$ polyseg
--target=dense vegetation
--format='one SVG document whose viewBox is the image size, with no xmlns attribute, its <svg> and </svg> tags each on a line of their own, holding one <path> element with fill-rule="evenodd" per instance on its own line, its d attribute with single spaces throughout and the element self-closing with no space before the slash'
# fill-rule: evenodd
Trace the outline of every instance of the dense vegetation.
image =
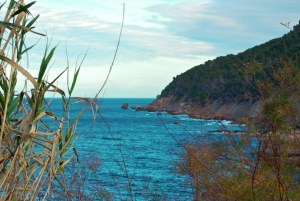
<svg viewBox="0 0 300 201">
<path fill-rule="evenodd" d="M 174 96 L 178 99 L 184 98 L 186 100 L 201 104 L 205 104 L 207 98 L 227 102 L 236 102 L 249 101 L 251 96 L 251 102 L 256 100 L 261 96 L 256 89 L 248 85 L 255 85 L 252 78 L 245 80 L 245 64 L 254 60 L 255 60 L 262 64 L 265 67 L 256 75 L 256 79 L 260 80 L 264 80 L 272 75 L 276 69 L 281 68 L 280 59 L 286 59 L 288 58 L 298 60 L 297 54 L 298 56 L 300 53 L 300 25 L 296 25 L 290 32 L 279 38 L 271 40 L 261 45 L 256 46 L 236 55 L 230 54 L 226 56 L 220 56 L 213 60 L 208 60 L 203 64 L 196 66 L 185 72 L 173 78 L 173 81 L 161 92 L 161 97 Z"/>
</svg>

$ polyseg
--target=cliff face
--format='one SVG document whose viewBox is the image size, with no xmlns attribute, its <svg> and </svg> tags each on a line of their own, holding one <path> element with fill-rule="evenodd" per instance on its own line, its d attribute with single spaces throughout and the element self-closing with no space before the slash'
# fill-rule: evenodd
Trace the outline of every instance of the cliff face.
<svg viewBox="0 0 300 201">
<path fill-rule="evenodd" d="M 176 98 L 172 96 L 165 97 L 159 98 L 154 101 L 149 105 L 143 108 L 145 110 L 154 112 L 157 111 L 164 111 L 170 114 L 186 114 L 193 118 L 204 119 L 224 119 L 236 121 L 240 120 L 241 117 L 254 117 L 260 114 L 261 109 L 260 108 L 260 101 L 253 103 L 248 102 L 238 103 L 230 102 L 232 103 L 225 103 L 218 100 L 213 101 L 212 103 L 205 106 L 201 106 L 192 102 L 187 102 L 182 99 L 177 101 Z"/>
</svg>

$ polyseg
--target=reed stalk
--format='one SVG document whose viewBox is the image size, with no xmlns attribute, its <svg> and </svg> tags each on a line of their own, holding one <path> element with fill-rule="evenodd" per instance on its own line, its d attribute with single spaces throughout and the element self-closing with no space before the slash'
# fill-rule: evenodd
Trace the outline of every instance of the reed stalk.
<svg viewBox="0 0 300 201">
<path fill-rule="evenodd" d="M 35 1 L 26 4 L 24 0 L 15 1 L 10 0 L 3 20 L 0 24 L 0 121 L 1 128 L 0 133 L 0 200 L 36 200 L 38 194 L 42 194 L 43 200 L 47 200 L 48 196 L 57 190 L 53 187 L 58 186 L 60 192 L 67 197 L 72 197 L 72 194 L 67 187 L 66 177 L 64 171 L 65 167 L 78 155 L 74 143 L 78 135 L 76 128 L 82 115 L 91 107 L 95 119 L 98 108 L 97 103 L 97 97 L 102 88 L 94 99 L 74 97 L 72 95 L 76 86 L 81 66 L 76 69 L 71 81 L 69 79 L 69 66 L 53 80 L 47 80 L 46 72 L 55 52 L 57 46 L 51 48 L 47 43 L 40 66 L 38 76 L 33 75 L 21 65 L 22 57 L 27 54 L 36 45 L 28 46 L 24 38 L 28 34 L 36 34 L 46 38 L 45 34 L 34 31 L 34 26 L 40 15 L 32 16 L 30 11 L 35 3 Z M 62 98 L 63 111 L 61 115 L 53 114 L 49 106 L 52 100 L 46 101 L 45 96 L 52 93 L 57 94 Z M 83 102 L 87 104 L 74 119 L 70 119 L 70 107 L 74 104 Z M 66 72 L 68 72 L 68 92 L 63 91 L 60 87 L 55 85 L 56 81 Z M 16 88 L 18 81 L 18 76 L 24 76 L 26 79 L 23 90 L 18 93 Z M 115 55 L 109 72 L 111 72 L 120 41 L 121 31 Z M 5 2 L 0 7 L 1 10 L 4 6 Z"/>
</svg>

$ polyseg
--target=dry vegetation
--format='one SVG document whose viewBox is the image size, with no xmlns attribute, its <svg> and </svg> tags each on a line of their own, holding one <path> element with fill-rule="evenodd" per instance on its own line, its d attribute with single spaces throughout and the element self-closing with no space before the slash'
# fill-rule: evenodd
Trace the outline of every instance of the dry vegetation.
<svg viewBox="0 0 300 201">
<path fill-rule="evenodd" d="M 69 76 L 69 67 L 64 70 L 53 80 L 47 80 L 50 63 L 55 51 L 56 47 L 50 48 L 49 44 L 45 49 L 44 55 L 39 68 L 39 72 L 37 76 L 32 75 L 21 64 L 22 59 L 26 57 L 31 48 L 35 45 L 29 46 L 25 42 L 26 34 L 37 34 L 45 38 L 45 34 L 34 32 L 34 26 L 39 17 L 31 15 L 30 10 L 35 2 L 30 3 L 26 5 L 23 0 L 17 2 L 10 0 L 7 5 L 3 3 L 0 8 L 1 10 L 6 6 L 7 8 L 3 21 L 0 21 L 0 61 L 0 122 L 1 126 L 0 139 L 0 200 L 35 200 L 38 198 L 41 200 L 48 200 L 49 196 L 53 198 L 55 193 L 61 196 L 65 199 L 71 198 L 80 192 L 75 192 L 67 184 L 67 178 L 64 172 L 65 167 L 78 156 L 74 144 L 77 135 L 76 128 L 80 118 L 90 107 L 95 120 L 97 109 L 97 97 L 105 84 L 107 79 L 93 100 L 85 98 L 76 98 L 72 97 L 81 66 L 76 69 L 73 76 Z M 44 97 L 52 94 L 60 94 L 62 101 L 62 108 L 61 115 L 53 114 L 49 107 L 51 100 L 47 102 Z M 85 102 L 86 107 L 74 118 L 70 119 L 69 111 L 72 104 L 80 103 Z M 68 73 L 68 81 L 67 92 L 56 86 L 56 82 L 64 73 Z M 22 91 L 17 92 L 16 86 L 20 75 L 25 76 L 26 80 L 23 87 Z M 117 52 L 119 44 L 118 43 L 116 51 Z M 114 60 L 113 61 L 110 70 L 113 66 Z"/>
<path fill-rule="evenodd" d="M 257 116 L 251 119 L 247 118 L 242 119 L 243 123 L 247 125 L 247 130 L 237 133 L 226 131 L 225 127 L 219 122 L 224 129 L 224 136 L 218 139 L 207 135 L 199 140 L 183 145 L 186 151 L 182 156 L 182 161 L 178 162 L 176 166 L 177 171 L 181 174 L 188 175 L 188 180 L 192 185 L 194 189 L 194 196 L 195 200 L 299 200 L 300 187 L 299 178 L 300 157 L 299 141 L 300 137 L 298 129 L 299 123 L 299 113 L 300 73 L 298 63 L 292 60 L 281 60 L 278 64 L 278 66 L 273 68 L 274 72 L 273 76 L 263 81 L 258 81 L 255 76 L 265 67 L 256 61 L 245 64 L 245 78 L 254 80 L 255 85 L 252 85 L 260 92 L 262 101 L 261 110 Z"/>
</svg>

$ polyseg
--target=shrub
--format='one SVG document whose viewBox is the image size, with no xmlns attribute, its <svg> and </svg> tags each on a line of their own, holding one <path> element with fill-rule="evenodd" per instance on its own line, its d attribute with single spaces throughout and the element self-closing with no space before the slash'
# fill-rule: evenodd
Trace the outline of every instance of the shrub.
<svg viewBox="0 0 300 201">
<path fill-rule="evenodd" d="M 245 64 L 245 75 L 253 77 L 255 83 L 254 87 L 261 94 L 261 108 L 258 108 L 258 116 L 252 119 L 246 118 L 240 120 L 247 125 L 247 130 L 242 130 L 238 133 L 227 131 L 225 126 L 219 121 L 220 125 L 224 133 L 223 137 L 216 139 L 205 134 L 200 140 L 183 145 L 186 151 L 182 154 L 181 159 L 176 165 L 176 170 L 181 174 L 187 175 L 194 189 L 194 200 L 294 200 L 298 199 L 300 187 L 299 179 L 300 151 L 298 147 L 300 138 L 299 131 L 297 130 L 299 122 L 299 110 L 298 103 L 300 96 L 300 84 L 299 80 L 300 74 L 299 67 L 296 60 L 286 59 L 281 59 L 271 78 L 264 81 L 256 80 L 256 74 L 260 72 L 263 68 L 260 63 L 256 61 Z"/>
</svg>

